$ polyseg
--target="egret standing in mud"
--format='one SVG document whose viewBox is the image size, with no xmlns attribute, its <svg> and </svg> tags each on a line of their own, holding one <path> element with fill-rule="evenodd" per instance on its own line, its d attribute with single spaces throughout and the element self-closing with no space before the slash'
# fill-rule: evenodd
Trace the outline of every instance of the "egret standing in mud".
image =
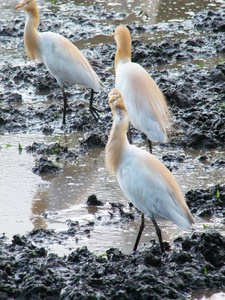
<svg viewBox="0 0 225 300">
<path fill-rule="evenodd" d="M 98 114 L 96 109 L 93 106 L 93 96 L 94 90 L 99 90 L 102 88 L 102 84 L 99 78 L 94 71 L 88 61 L 75 45 L 74 45 L 66 38 L 56 33 L 48 32 L 40 33 L 37 29 L 39 22 L 39 12 L 35 0 L 22 0 L 22 2 L 15 7 L 17 8 L 23 8 L 27 16 L 24 34 L 24 43 L 26 52 L 30 59 L 35 60 L 39 62 L 43 62 L 49 71 L 56 79 L 59 85 L 62 89 L 64 103 L 63 120 L 63 124 L 65 124 L 66 120 L 67 98 L 64 89 L 64 83 L 66 82 L 83 86 L 91 87 L 90 110 L 91 113 L 96 119 Z"/>
<path fill-rule="evenodd" d="M 150 152 L 152 152 L 152 148 L 151 141 L 165 143 L 167 140 L 167 132 L 170 126 L 170 114 L 164 96 L 157 85 L 143 67 L 136 63 L 131 62 L 131 38 L 130 33 L 127 27 L 123 25 L 119 25 L 111 36 L 115 39 L 117 45 L 117 49 L 115 57 L 115 74 L 116 78 L 115 83 L 115 87 L 121 92 L 131 124 L 137 129 L 141 130 L 147 137 L 149 142 Z M 130 128 L 129 130 L 129 141 L 131 142 Z"/>
<path fill-rule="evenodd" d="M 129 124 L 129 117 L 123 101 L 122 95 L 117 89 L 113 89 L 109 94 L 109 102 L 113 115 L 113 123 L 105 150 L 105 160 L 106 166 L 109 172 L 115 175 L 122 190 L 127 197 L 138 209 L 142 211 L 142 220 L 138 235 L 133 250 L 136 251 L 144 226 L 144 214 L 148 215 L 151 219 L 154 225 L 159 241 L 162 253 L 164 250 L 161 233 L 161 231 L 156 222 L 155 217 L 159 216 L 172 221 L 180 227 L 184 229 L 190 229 L 194 221 L 178 185 L 170 171 L 153 155 L 128 143 L 126 132 Z"/>
</svg>

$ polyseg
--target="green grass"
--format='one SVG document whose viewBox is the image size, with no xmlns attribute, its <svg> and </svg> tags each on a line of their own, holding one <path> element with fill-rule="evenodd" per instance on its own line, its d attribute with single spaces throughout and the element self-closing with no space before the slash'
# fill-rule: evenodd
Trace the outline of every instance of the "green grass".
<svg viewBox="0 0 225 300">
<path fill-rule="evenodd" d="M 20 143 L 18 145 L 19 153 L 21 153 L 23 149 Z"/>
</svg>

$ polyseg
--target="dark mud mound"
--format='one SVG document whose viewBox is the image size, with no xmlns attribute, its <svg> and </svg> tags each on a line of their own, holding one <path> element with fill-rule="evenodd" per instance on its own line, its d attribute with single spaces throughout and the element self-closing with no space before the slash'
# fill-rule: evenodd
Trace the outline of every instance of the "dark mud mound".
<svg viewBox="0 0 225 300">
<path fill-rule="evenodd" d="M 185 61 L 197 59 L 202 59 L 213 56 L 225 54 L 224 44 L 225 40 L 224 34 L 219 33 L 217 34 L 210 34 L 206 36 L 196 37 L 183 39 L 178 41 L 173 41 L 166 39 L 160 42 L 151 42 L 150 44 L 146 44 L 138 40 L 134 40 L 132 43 L 133 48 L 132 61 L 135 62 L 141 63 L 147 67 L 150 67 L 157 64 L 160 65 L 170 64 L 177 61 Z"/>
<path fill-rule="evenodd" d="M 155 32 L 172 32 L 193 30 L 196 34 L 184 38 L 172 40 L 166 39 L 145 43 L 138 39 L 133 39 L 132 48 L 132 60 L 143 65 L 158 84 L 166 97 L 172 112 L 174 123 L 174 134 L 171 138 L 172 142 L 187 147 L 198 149 L 206 149 L 224 147 L 225 141 L 225 62 L 218 63 L 218 58 L 225 54 L 224 17 L 224 10 L 219 11 L 203 11 L 196 14 L 192 20 L 187 20 L 181 23 L 148 25 L 144 24 L 128 24 L 131 34 L 149 32 L 149 37 L 154 36 Z M 110 44 L 104 43 L 92 49 L 84 49 L 84 53 L 90 60 L 105 86 L 104 92 L 95 94 L 94 106 L 101 111 L 98 122 L 94 120 L 89 111 L 90 90 L 82 91 L 78 90 L 76 86 L 70 85 L 66 86 L 69 103 L 66 126 L 62 127 L 62 118 L 63 104 L 62 93 L 56 81 L 47 70 L 44 65 L 13 66 L 6 61 L 0 69 L 0 79 L 5 91 L 0 94 L 0 132 L 12 132 L 40 130 L 46 134 L 52 134 L 57 127 L 66 132 L 77 130 L 92 131 L 90 135 L 84 142 L 85 148 L 92 147 L 97 145 L 104 146 L 112 122 L 111 115 L 107 100 L 107 92 L 114 87 L 114 77 L 112 73 L 114 62 L 116 47 L 115 43 Z M 107 18 L 114 19 L 114 15 L 101 10 L 96 5 L 86 8 L 78 6 L 74 16 L 69 19 L 67 15 L 61 14 L 60 25 L 56 13 L 46 12 L 42 18 L 48 18 L 50 22 L 40 22 L 40 31 L 52 30 L 59 33 L 72 40 L 90 38 L 96 35 L 95 19 Z M 2 36 L 12 43 L 17 35 L 19 46 L 24 50 L 22 35 L 24 30 L 25 16 L 20 16 L 11 24 L 3 23 Z M 215 65 L 210 69 L 203 66 L 206 58 L 217 58 Z M 109 35 L 115 28 L 98 24 L 102 34 Z M 39 95 L 46 94 L 41 100 L 53 101 L 48 107 L 38 104 Z M 29 90 L 32 99 L 25 107 L 24 90 Z M 178 67 L 167 68 L 168 66 L 178 63 L 188 60 L 189 64 Z M 164 70 L 159 71 L 148 68 L 157 66 L 164 65 Z M 134 138 L 141 138 L 140 133 Z M 11 30 L 14 25 L 15 29 Z"/>
<path fill-rule="evenodd" d="M 219 32 L 225 32 L 225 12 L 224 10 L 216 11 L 209 10 L 205 10 L 195 14 L 193 21 L 194 24 L 197 29 L 208 31 Z"/>
<path fill-rule="evenodd" d="M 60 167 L 55 164 L 46 157 L 45 156 L 41 156 L 40 159 L 36 160 L 36 166 L 33 168 L 33 172 L 36 174 L 42 175 L 46 175 L 58 173 L 61 169 Z"/>
<path fill-rule="evenodd" d="M 85 134 L 83 140 L 81 144 L 84 147 L 105 147 L 106 144 L 108 139 L 107 135 L 100 132 L 96 132 L 97 131 L 93 132 L 89 132 Z"/>
<path fill-rule="evenodd" d="M 78 156 L 78 154 L 76 152 L 68 150 L 68 147 L 65 147 L 60 144 L 60 142 L 58 142 L 48 145 L 47 144 L 34 142 L 31 146 L 26 147 L 26 151 L 32 153 L 47 155 L 56 155 L 56 160 L 58 161 L 62 159 L 71 160 L 73 159 L 74 161 Z"/>
<path fill-rule="evenodd" d="M 167 99 L 171 106 L 174 119 L 175 130 L 181 130 L 184 132 L 176 137 L 174 136 L 176 144 L 180 144 L 186 147 L 197 149 L 210 149 L 220 147 L 224 147 L 225 141 L 225 105 L 224 107 L 225 99 L 224 95 L 225 89 L 225 68 L 224 64 L 220 64 L 211 70 L 199 69 L 193 65 L 187 65 L 183 67 L 177 72 L 173 70 L 162 71 L 158 78 L 159 84 Z"/>
<path fill-rule="evenodd" d="M 69 161 L 77 159 L 78 155 L 76 152 L 70 151 L 69 152 L 68 147 L 63 146 L 58 142 L 48 145 L 44 143 L 39 143 L 35 142 L 30 146 L 26 147 L 26 151 L 30 153 L 34 153 L 42 156 L 36 159 L 35 163 L 35 167 L 32 169 L 34 173 L 41 175 L 46 175 L 53 174 L 57 173 L 61 171 L 61 168 L 48 158 L 50 157 L 55 159 L 53 160 L 59 161 L 63 159 L 64 160 L 69 160 Z"/>
<path fill-rule="evenodd" d="M 88 206 L 103 206 L 104 204 L 103 202 L 97 199 L 96 195 L 90 195 L 88 198 L 87 202 L 86 202 Z"/>
<path fill-rule="evenodd" d="M 103 255 L 97 256 L 89 252 L 87 248 L 76 249 L 67 256 L 60 257 L 52 253 L 48 253 L 46 249 L 35 246 L 35 235 L 40 236 L 40 230 L 28 236 L 14 236 L 12 243 L 8 246 L 2 237 L 0 241 L 1 247 L 0 254 L 0 299 L 104 299 L 187 299 L 193 291 L 205 289 L 221 289 L 225 287 L 225 239 L 217 231 L 207 231 L 203 233 L 195 233 L 184 239 L 180 238 L 174 241 L 175 251 L 168 251 L 161 255 L 158 244 L 152 242 L 141 251 L 127 255 L 123 254 L 117 249 L 110 249 Z M 43 238 L 47 238 L 54 233 L 42 230 Z"/>
<path fill-rule="evenodd" d="M 199 189 L 192 191 L 194 190 L 192 190 L 186 193 L 186 197 L 188 205 L 191 211 L 194 215 L 198 215 L 200 217 L 212 217 L 214 216 L 222 218 L 222 219 L 225 224 L 225 214 L 224 210 L 225 204 L 225 186 L 223 186 L 217 185 L 207 190 Z"/>
</svg>

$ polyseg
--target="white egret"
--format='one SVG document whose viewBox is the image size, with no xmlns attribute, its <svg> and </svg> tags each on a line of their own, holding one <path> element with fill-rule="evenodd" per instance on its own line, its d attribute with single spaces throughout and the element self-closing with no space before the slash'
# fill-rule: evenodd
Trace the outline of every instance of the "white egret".
<svg viewBox="0 0 225 300">
<path fill-rule="evenodd" d="M 131 38 L 130 33 L 127 27 L 123 25 L 119 25 L 111 36 L 115 39 L 117 45 L 117 49 L 115 57 L 115 74 L 116 78 L 115 83 L 115 87 L 121 92 L 131 124 L 137 129 L 141 130 L 147 137 L 149 142 L 150 152 L 152 152 L 152 148 L 151 141 L 165 143 L 167 140 L 167 133 L 170 127 L 170 113 L 166 102 L 164 96 L 155 82 L 143 67 L 138 64 L 131 61 Z M 129 141 L 131 142 L 130 128 L 129 130 Z"/>
<path fill-rule="evenodd" d="M 64 83 L 66 82 L 83 86 L 91 87 L 90 110 L 91 113 L 96 119 L 97 111 L 93 106 L 93 96 L 94 90 L 100 90 L 102 87 L 102 83 L 88 61 L 76 46 L 63 36 L 56 33 L 46 32 L 41 33 L 37 30 L 39 22 L 39 12 L 35 0 L 22 0 L 22 2 L 16 6 L 16 9 L 22 8 L 27 15 L 24 34 L 24 41 L 26 53 L 31 60 L 35 60 L 39 62 L 43 62 L 51 74 L 54 76 L 62 90 L 64 102 L 63 121 L 64 125 L 66 121 L 67 98 L 64 89 Z"/>
<path fill-rule="evenodd" d="M 113 115 L 113 123 L 105 150 L 105 161 L 108 171 L 116 176 L 118 182 L 123 192 L 127 197 L 142 213 L 142 220 L 138 236 L 134 247 L 134 251 L 136 250 L 144 227 L 144 214 L 148 215 L 151 219 L 156 230 L 162 252 L 164 251 L 163 246 L 161 231 L 156 222 L 155 217 L 159 216 L 172 221 L 180 227 L 184 229 L 190 229 L 194 221 L 192 216 L 176 181 L 170 171 L 154 156 L 148 152 L 136 147 L 128 142 L 126 133 L 129 123 L 129 117 L 123 101 L 122 95 L 117 89 L 113 89 L 109 94 L 109 102 Z"/>
</svg>

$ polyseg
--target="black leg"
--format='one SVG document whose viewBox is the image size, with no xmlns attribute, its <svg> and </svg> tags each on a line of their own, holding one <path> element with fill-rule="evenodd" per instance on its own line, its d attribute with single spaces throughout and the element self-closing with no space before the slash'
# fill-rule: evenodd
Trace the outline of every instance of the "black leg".
<svg viewBox="0 0 225 300">
<path fill-rule="evenodd" d="M 144 213 L 142 213 L 141 218 L 141 223 L 138 234 L 136 240 L 133 250 L 133 251 L 137 251 L 135 250 L 137 249 L 141 236 L 145 226 L 144 217 Z"/>
<path fill-rule="evenodd" d="M 63 118 L 63 125 L 65 125 L 66 121 L 66 115 L 67 101 L 66 92 L 65 94 L 64 88 L 62 88 L 63 96 L 64 103 Z"/>
<path fill-rule="evenodd" d="M 161 231 L 155 220 L 153 216 L 152 215 L 151 219 L 155 228 L 159 241 L 162 254 L 164 251 L 164 250 L 162 238 Z"/>
<path fill-rule="evenodd" d="M 93 101 L 94 91 L 92 88 L 91 91 L 90 104 L 89 106 L 90 112 L 96 121 L 97 119 L 98 121 L 99 113 L 98 115 L 98 111 L 97 109 L 93 107 Z"/>
<path fill-rule="evenodd" d="M 132 140 L 131 131 L 131 124 L 129 121 L 129 124 L 127 134 L 128 140 L 130 144 L 132 144 Z"/>
<path fill-rule="evenodd" d="M 148 140 L 149 148 L 151 155 L 152 153 L 152 144 L 151 140 Z"/>
</svg>

